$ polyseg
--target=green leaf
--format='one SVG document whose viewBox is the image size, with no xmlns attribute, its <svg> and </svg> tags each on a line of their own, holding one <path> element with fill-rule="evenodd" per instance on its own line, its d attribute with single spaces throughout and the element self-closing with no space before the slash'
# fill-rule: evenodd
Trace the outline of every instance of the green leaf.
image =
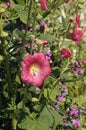
<svg viewBox="0 0 86 130">
<path fill-rule="evenodd" d="M 48 88 L 49 98 L 53 101 L 55 101 L 56 97 L 56 95 L 57 95 L 59 91 L 59 87 L 57 83 L 56 81 L 55 86 L 53 85 L 52 84 L 53 88 L 49 89 L 51 88 Z"/>
<path fill-rule="evenodd" d="M 15 39 L 22 40 L 23 34 L 22 32 L 17 29 L 16 28 L 13 32 L 13 35 L 17 38 Z"/>
<path fill-rule="evenodd" d="M 58 0 L 57 5 L 57 7 L 60 7 L 64 2 L 65 4 L 65 0 Z"/>
<path fill-rule="evenodd" d="M 18 124 L 18 127 L 22 129 L 29 130 L 55 130 L 57 125 L 60 124 L 61 124 L 61 117 L 58 113 L 57 111 L 49 109 L 48 107 L 45 107 L 42 112 L 41 112 L 39 117 L 33 120 L 29 117 L 27 115 L 26 118 L 23 119 L 21 123 Z"/>
<path fill-rule="evenodd" d="M 15 11 L 17 12 L 19 17 L 21 21 L 25 24 L 27 23 L 27 17 L 28 13 L 27 15 L 27 10 L 24 9 L 24 6 L 15 4 L 14 7 Z"/>
<path fill-rule="evenodd" d="M 40 38 L 44 40 L 49 40 L 47 41 L 52 42 L 53 41 L 55 37 L 53 35 L 49 34 L 44 34 L 46 35 L 41 35 Z"/>
<path fill-rule="evenodd" d="M 20 84 L 20 79 L 18 75 L 16 75 L 16 77 L 15 81 Z"/>
</svg>

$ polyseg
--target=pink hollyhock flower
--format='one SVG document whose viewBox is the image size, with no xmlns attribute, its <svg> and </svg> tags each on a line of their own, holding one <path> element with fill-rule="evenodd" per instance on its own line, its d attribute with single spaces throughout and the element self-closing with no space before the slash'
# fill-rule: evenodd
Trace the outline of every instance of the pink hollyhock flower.
<svg viewBox="0 0 86 130">
<path fill-rule="evenodd" d="M 42 10 L 47 10 L 47 0 L 40 0 L 40 5 Z"/>
<path fill-rule="evenodd" d="M 80 122 L 76 120 L 72 120 L 72 124 L 76 127 L 80 127 Z"/>
<path fill-rule="evenodd" d="M 45 78 L 46 78 L 50 75 L 51 71 L 50 65 L 48 61 L 46 59 L 44 54 L 42 53 L 35 53 L 32 55 L 26 55 L 23 60 L 21 66 L 22 67 L 21 74 L 21 80 L 26 84 L 31 84 L 37 87 L 40 87 L 43 83 Z"/>
<path fill-rule="evenodd" d="M 71 51 L 64 48 L 62 48 L 61 53 L 61 57 L 64 58 L 71 58 L 72 54 Z"/>
</svg>

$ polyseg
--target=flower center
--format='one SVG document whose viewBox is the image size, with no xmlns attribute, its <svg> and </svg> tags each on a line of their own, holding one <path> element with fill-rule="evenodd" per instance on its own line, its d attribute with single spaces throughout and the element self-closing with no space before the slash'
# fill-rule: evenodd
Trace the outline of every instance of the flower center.
<svg viewBox="0 0 86 130">
<path fill-rule="evenodd" d="M 35 77 L 36 76 L 39 70 L 39 66 L 37 64 L 32 64 L 34 65 L 31 65 L 30 69 L 31 75 L 32 73 Z"/>
</svg>

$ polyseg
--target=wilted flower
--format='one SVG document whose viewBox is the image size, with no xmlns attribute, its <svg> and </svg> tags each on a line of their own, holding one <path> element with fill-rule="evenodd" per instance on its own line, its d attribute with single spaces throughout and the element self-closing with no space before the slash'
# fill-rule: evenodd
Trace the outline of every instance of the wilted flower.
<svg viewBox="0 0 86 130">
<path fill-rule="evenodd" d="M 47 10 L 47 0 L 40 0 L 40 5 L 42 10 Z"/>
<path fill-rule="evenodd" d="M 71 58 L 72 54 L 71 51 L 64 48 L 62 48 L 61 53 L 61 57 L 64 58 Z"/>
<path fill-rule="evenodd" d="M 40 87 L 43 83 L 45 78 L 49 76 L 51 72 L 50 64 L 49 63 L 46 59 L 44 54 L 42 53 L 35 53 L 32 55 L 26 55 L 23 60 L 22 63 L 21 77 L 22 81 L 26 84 L 31 84 L 37 87 Z"/>
<path fill-rule="evenodd" d="M 75 121 L 73 118 L 72 123 L 75 127 L 80 127 L 80 122 L 76 120 Z"/>
</svg>

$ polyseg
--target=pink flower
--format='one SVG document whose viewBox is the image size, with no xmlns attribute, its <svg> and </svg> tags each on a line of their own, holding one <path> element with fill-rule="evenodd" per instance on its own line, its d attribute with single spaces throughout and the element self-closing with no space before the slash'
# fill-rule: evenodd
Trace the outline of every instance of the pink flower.
<svg viewBox="0 0 86 130">
<path fill-rule="evenodd" d="M 69 113 L 71 115 L 75 117 L 78 117 L 79 116 L 79 112 L 76 108 L 72 107 L 71 108 L 71 109 Z"/>
<path fill-rule="evenodd" d="M 79 28 L 76 28 L 76 26 L 71 34 L 71 39 L 77 43 L 75 44 L 79 44 L 80 41 L 83 35 L 83 31 Z"/>
<path fill-rule="evenodd" d="M 80 122 L 76 120 L 72 120 L 72 124 L 76 127 L 80 127 Z"/>
<path fill-rule="evenodd" d="M 47 40 L 43 40 L 40 42 L 44 45 L 47 45 L 48 43 L 48 41 Z"/>
<path fill-rule="evenodd" d="M 64 48 L 62 48 L 61 53 L 61 57 L 64 58 L 71 58 L 72 54 L 71 51 Z"/>
<path fill-rule="evenodd" d="M 37 87 L 40 87 L 43 83 L 45 79 L 46 78 L 50 75 L 51 71 L 50 65 L 48 61 L 46 59 L 44 54 L 42 53 L 35 53 L 32 55 L 26 55 L 23 60 L 21 66 L 22 67 L 21 74 L 21 80 L 26 84 L 31 84 Z"/>
<path fill-rule="evenodd" d="M 47 10 L 47 0 L 40 0 L 40 5 L 42 10 Z"/>
<path fill-rule="evenodd" d="M 75 67 L 71 70 L 74 72 L 79 75 L 83 75 L 84 73 L 84 72 L 81 68 Z"/>
<path fill-rule="evenodd" d="M 76 14 L 76 20 L 75 27 L 79 27 L 78 28 L 80 27 L 80 15 L 78 14 Z"/>
<path fill-rule="evenodd" d="M 83 35 L 83 31 L 80 27 L 80 15 L 78 14 L 76 14 L 76 20 L 74 28 L 72 34 L 71 32 L 71 36 L 70 36 L 72 40 L 76 42 L 77 46 L 78 45 Z"/>
<path fill-rule="evenodd" d="M 12 2 L 8 1 L 10 2 L 7 2 L 7 6 L 10 8 L 12 8 Z"/>
</svg>

